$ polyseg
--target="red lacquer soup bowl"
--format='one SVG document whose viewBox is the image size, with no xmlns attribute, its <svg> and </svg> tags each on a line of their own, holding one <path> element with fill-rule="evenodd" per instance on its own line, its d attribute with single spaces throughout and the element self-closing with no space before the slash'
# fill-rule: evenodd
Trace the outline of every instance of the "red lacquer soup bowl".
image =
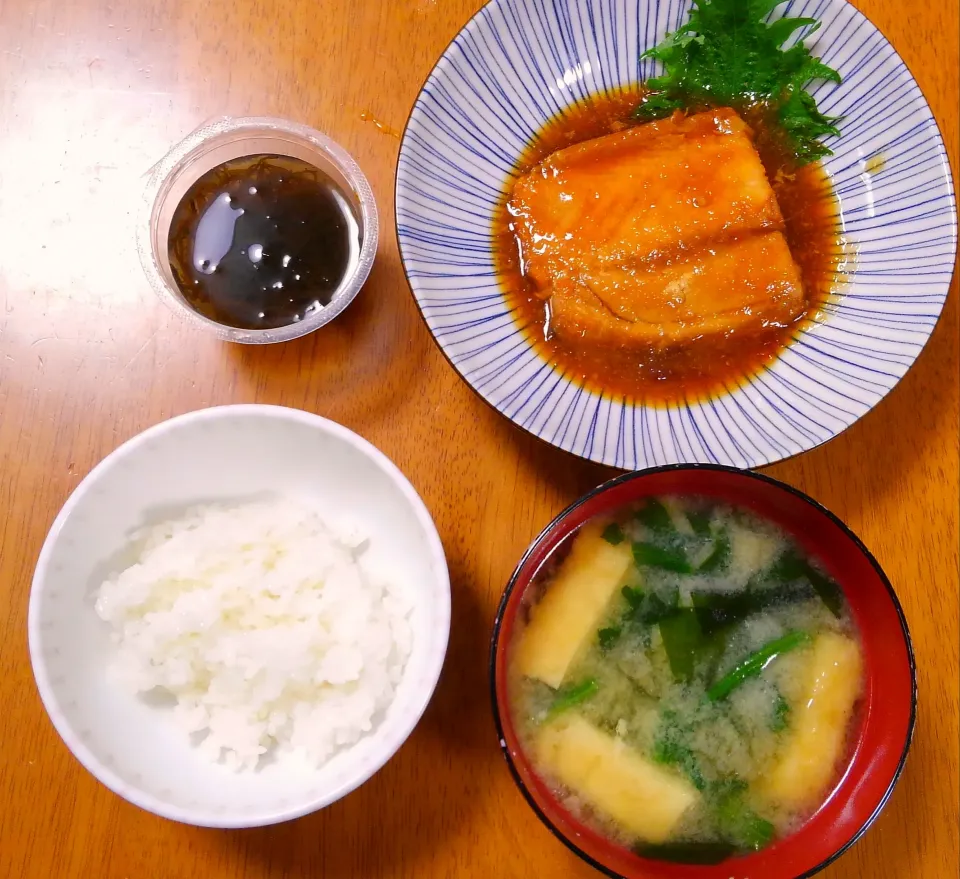
<svg viewBox="0 0 960 879">
<path fill-rule="evenodd" d="M 634 879 L 800 879 L 817 873 L 847 850 L 872 824 L 889 798 L 903 768 L 914 729 L 917 705 L 915 664 L 906 621 L 891 584 L 870 552 L 838 518 L 801 492 L 771 478 L 746 471 L 706 465 L 679 465 L 627 474 L 598 487 L 560 514 L 529 547 L 507 586 L 496 618 L 491 651 L 491 680 L 495 716 L 503 752 L 521 792 L 550 830 L 579 856 L 609 876 Z M 511 719 L 507 695 L 507 656 L 527 587 L 552 552 L 576 529 L 598 514 L 608 514 L 648 497 L 670 495 L 703 497 L 752 511 L 782 528 L 827 570 L 843 589 L 863 644 L 865 684 L 846 762 L 822 805 L 797 831 L 757 853 L 731 858 L 715 865 L 675 864 L 643 858 L 597 833 L 561 805 L 525 755 Z"/>
</svg>

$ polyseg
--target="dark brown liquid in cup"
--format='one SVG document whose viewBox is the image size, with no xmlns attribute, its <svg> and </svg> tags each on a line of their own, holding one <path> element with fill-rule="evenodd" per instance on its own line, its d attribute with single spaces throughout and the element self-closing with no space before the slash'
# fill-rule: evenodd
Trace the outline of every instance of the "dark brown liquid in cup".
<svg viewBox="0 0 960 879">
<path fill-rule="evenodd" d="M 317 168 L 292 156 L 254 155 L 231 160 L 208 171 L 187 191 L 174 213 L 168 240 L 170 267 L 181 294 L 198 313 L 221 324 L 242 329 L 271 329 L 297 323 L 328 304 L 341 284 L 356 268 L 362 238 L 353 201 L 335 181 Z"/>
</svg>

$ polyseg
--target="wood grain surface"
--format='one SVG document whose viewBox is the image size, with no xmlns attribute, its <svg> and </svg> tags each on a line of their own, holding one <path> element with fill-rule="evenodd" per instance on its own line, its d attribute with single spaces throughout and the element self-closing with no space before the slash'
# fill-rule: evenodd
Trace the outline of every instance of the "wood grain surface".
<svg viewBox="0 0 960 879">
<path fill-rule="evenodd" d="M 337 879 L 596 876 L 549 834 L 516 791 L 498 750 L 487 694 L 487 642 L 501 588 L 528 541 L 567 503 L 612 474 L 533 440 L 480 402 L 449 367 L 422 324 L 401 270 L 393 229 L 393 180 L 401 130 L 420 86 L 444 47 L 479 5 L 478 0 L 134 0 L 0 0 L 0 877 L 111 879 L 322 876 Z M 409 476 L 435 517 L 453 574 L 453 627 L 447 663 L 436 696 L 412 739 L 369 784 L 323 812 L 276 828 L 229 832 L 186 827 L 145 814 L 101 787 L 69 754 L 44 714 L 32 677 L 26 644 L 26 611 L 32 571 L 50 521 L 84 474 L 119 443 L 161 419 L 206 406 L 243 400 L 302 407 L 339 421 L 375 443 Z M 224 345 L 191 329 L 154 298 L 139 268 L 133 238 L 144 172 L 181 136 L 215 114 L 277 114 L 315 125 L 351 151 L 371 180 L 382 212 L 381 250 L 370 280 L 352 307 L 329 327 L 291 344 L 261 348 Z M 823 876 L 833 879 L 955 879 L 958 867 L 958 299 L 956 289 L 920 361 L 884 403 L 834 442 L 767 471 L 812 494 L 846 520 L 874 551 L 898 590 L 912 628 L 919 670 L 920 714 L 914 746 L 900 785 L 873 830 Z M 904 56 L 938 116 L 956 172 L 958 155 L 958 0 L 855 0 Z"/>
</svg>

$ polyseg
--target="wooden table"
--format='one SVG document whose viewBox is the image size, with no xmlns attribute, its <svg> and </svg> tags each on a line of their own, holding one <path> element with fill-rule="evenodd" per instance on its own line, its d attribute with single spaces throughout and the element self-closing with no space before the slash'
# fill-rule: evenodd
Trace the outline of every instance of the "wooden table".
<svg viewBox="0 0 960 879">
<path fill-rule="evenodd" d="M 433 62 L 478 6 L 478 0 L 208 0 L 142 0 L 111 5 L 110 0 L 8 0 L 0 5 L 0 767 L 0 877 L 115 879 L 324 876 L 333 879 L 595 876 L 544 829 L 515 789 L 497 747 L 487 692 L 487 645 L 495 607 L 505 580 L 529 540 L 559 509 L 612 473 L 558 452 L 523 433 L 478 400 L 450 368 L 429 337 L 404 281 L 393 233 L 393 184 L 399 131 Z M 27 655 L 26 612 L 32 568 L 53 515 L 88 470 L 120 442 L 162 419 L 200 407 L 239 401 L 283 404 L 321 413 L 357 431 L 385 451 L 411 479 L 438 521 L 453 581 L 453 629 L 445 672 L 429 711 L 407 745 L 368 785 L 322 813 L 280 827 L 234 832 L 191 828 L 153 817 L 111 794 L 80 767 L 54 733 L 37 696 Z M 191 329 L 156 300 L 141 273 L 132 239 L 144 173 L 176 139 L 213 115 L 276 114 L 315 125 L 352 151 L 372 182 L 382 213 L 382 246 L 371 279 L 353 306 L 331 326 L 291 344 L 261 348 L 224 345 Z M 823 876 L 851 879 L 953 879 L 958 869 L 958 301 L 956 289 L 919 364 L 879 408 L 830 444 L 768 471 L 817 497 L 849 523 L 873 549 L 898 590 L 912 627 L 919 669 L 920 715 L 913 750 L 901 783 L 873 831 Z M 944 132 L 956 171 L 958 154 L 958 12 L 956 0 L 931 0 L 906 7 L 901 0 L 856 0 L 898 48 L 924 89 Z"/>
</svg>

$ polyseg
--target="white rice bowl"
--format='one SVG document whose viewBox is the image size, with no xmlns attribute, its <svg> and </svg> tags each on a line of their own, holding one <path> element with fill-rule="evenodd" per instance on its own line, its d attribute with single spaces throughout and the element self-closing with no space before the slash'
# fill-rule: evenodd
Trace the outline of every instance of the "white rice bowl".
<svg viewBox="0 0 960 879">
<path fill-rule="evenodd" d="M 371 778 L 401 747 L 421 717 L 437 684 L 446 650 L 450 621 L 450 584 L 443 549 L 428 510 L 400 471 L 373 446 L 344 427 L 304 411 L 259 405 L 235 405 L 192 412 L 151 427 L 113 451 L 82 480 L 54 521 L 38 560 L 31 589 L 28 621 L 30 656 L 40 696 L 56 730 L 75 757 L 102 783 L 135 805 L 176 821 L 212 827 L 251 827 L 292 819 L 331 804 Z M 112 592 L 104 583 L 136 580 L 133 574 L 117 577 L 141 560 L 152 528 L 180 520 L 198 508 L 242 506 L 293 498 L 318 511 L 331 540 L 359 562 L 371 608 L 379 594 L 387 620 L 398 616 L 385 606 L 395 598 L 403 605 L 410 649 L 397 679 L 394 659 L 360 646 L 371 682 L 334 682 L 357 668 L 336 646 L 350 639 L 332 639 L 321 646 L 313 633 L 299 641 L 265 634 L 271 658 L 249 683 L 233 680 L 224 692 L 199 698 L 193 662 L 218 668 L 210 643 L 198 653 L 161 650 L 165 668 L 146 670 L 137 646 L 132 667 L 122 658 L 124 625 L 137 623 L 134 595 L 100 605 L 105 614 L 119 614 L 119 631 L 98 616 L 95 600 Z M 306 715 L 295 722 L 275 715 L 264 739 L 263 719 L 246 711 L 232 720 L 223 709 L 252 688 L 276 711 L 292 694 L 276 690 L 276 663 L 305 672 L 301 659 L 315 649 L 322 653 L 319 689 L 326 700 L 352 688 L 377 695 L 355 701 L 352 719 L 327 721 L 309 717 L 318 693 L 305 700 Z M 202 610 L 192 607 L 184 630 L 198 626 Z M 391 627 L 394 649 L 402 653 L 402 627 Z M 209 724 L 212 701 L 220 701 L 221 721 Z M 371 612 L 365 624 L 383 631 L 384 619 Z M 296 587 L 283 600 L 296 604 L 303 589 Z M 207 713 L 202 717 L 186 708 L 191 699 Z M 247 609 L 262 623 L 258 599 Z M 255 665 L 259 651 L 248 646 L 247 659 Z M 160 631 L 170 637 L 173 628 L 161 619 Z M 271 523 L 288 534 L 296 526 Z M 295 548 L 289 562 L 300 570 Z M 165 686 L 141 689 L 165 679 Z"/>
</svg>

